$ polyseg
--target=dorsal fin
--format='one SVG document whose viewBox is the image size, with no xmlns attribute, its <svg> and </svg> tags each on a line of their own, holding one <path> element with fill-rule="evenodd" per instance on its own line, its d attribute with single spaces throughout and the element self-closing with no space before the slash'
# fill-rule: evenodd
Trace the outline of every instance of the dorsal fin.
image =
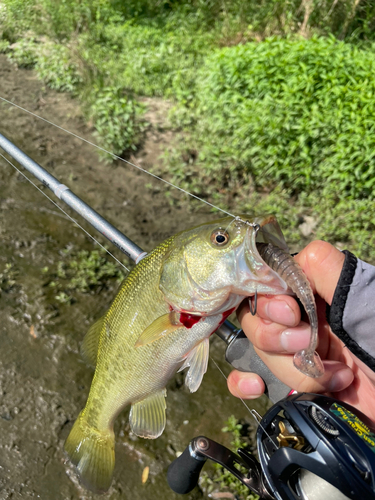
<svg viewBox="0 0 375 500">
<path fill-rule="evenodd" d="M 81 346 L 81 354 L 85 362 L 94 368 L 95 368 L 96 364 L 99 344 L 100 336 L 102 330 L 104 325 L 105 316 L 103 316 L 93 324 L 89 329 L 85 336 Z"/>
</svg>

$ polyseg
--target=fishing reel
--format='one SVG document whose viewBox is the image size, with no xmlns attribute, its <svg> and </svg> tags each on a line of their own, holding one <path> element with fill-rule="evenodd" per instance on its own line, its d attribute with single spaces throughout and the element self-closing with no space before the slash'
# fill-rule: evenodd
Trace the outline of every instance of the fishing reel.
<svg viewBox="0 0 375 500">
<path fill-rule="evenodd" d="M 289 396 L 276 403 L 260 420 L 257 432 L 257 447 L 259 462 L 252 453 L 240 448 L 236 454 L 218 443 L 202 436 L 193 439 L 183 453 L 169 467 L 167 477 L 169 485 L 176 493 L 184 494 L 189 492 L 197 485 L 202 468 L 208 458 L 224 467 L 251 490 L 265 500 L 322 500 L 326 498 L 333 500 L 369 500 L 375 498 L 375 433 L 368 418 L 356 409 L 339 401 L 322 395 L 301 393 Z"/>
</svg>

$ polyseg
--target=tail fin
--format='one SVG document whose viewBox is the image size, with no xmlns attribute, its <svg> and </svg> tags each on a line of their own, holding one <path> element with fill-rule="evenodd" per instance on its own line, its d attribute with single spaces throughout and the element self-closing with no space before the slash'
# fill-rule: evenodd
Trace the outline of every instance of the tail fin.
<svg viewBox="0 0 375 500">
<path fill-rule="evenodd" d="M 115 463 L 114 444 L 114 434 L 111 429 L 100 431 L 90 426 L 84 417 L 81 413 L 75 423 L 65 443 L 65 449 L 72 463 L 77 466 L 81 481 L 84 486 L 95 493 L 104 493 L 110 488 Z"/>
</svg>

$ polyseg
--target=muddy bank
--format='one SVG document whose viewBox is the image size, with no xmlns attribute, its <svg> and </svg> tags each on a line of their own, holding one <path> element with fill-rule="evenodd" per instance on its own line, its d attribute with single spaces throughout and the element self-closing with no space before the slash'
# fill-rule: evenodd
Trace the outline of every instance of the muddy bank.
<svg viewBox="0 0 375 500">
<path fill-rule="evenodd" d="M 56 292 L 49 284 L 60 263 L 76 257 L 81 249 L 91 251 L 95 248 L 91 240 L 4 160 L 0 158 L 0 440 L 0 499 L 34 498 L 63 500 L 97 498 L 79 486 L 72 468 L 65 461 L 63 443 L 88 394 L 93 372 L 80 359 L 79 345 L 89 325 L 105 311 L 112 299 L 118 285 L 115 278 L 106 280 L 105 287 L 94 287 L 85 292 L 73 291 L 73 301 L 64 303 L 56 299 Z M 214 217 L 207 207 L 192 211 L 184 195 L 172 206 L 161 183 L 123 163 L 108 165 L 100 162 L 94 147 L 6 103 L 0 103 L 0 131 L 143 248 L 148 250 L 176 231 Z M 191 395 L 185 390 L 181 373 L 168 386 L 166 431 L 157 441 L 147 441 L 130 436 L 126 409 L 116 423 L 116 465 L 113 485 L 103 499 L 131 499 L 180 498 L 168 489 L 165 476 L 167 466 L 195 435 L 205 434 L 228 445 L 229 438 L 219 431 L 230 414 L 252 421 L 241 403 L 228 394 L 225 381 L 211 362 L 199 392 Z M 85 125 L 78 104 L 67 95 L 56 93 L 44 87 L 31 71 L 17 69 L 0 54 L 0 95 L 95 143 L 92 131 Z M 152 122 L 142 149 L 132 160 L 147 170 L 154 163 L 171 137 L 171 132 L 164 127 L 165 104 L 150 100 L 148 119 Z M 210 351 L 225 372 L 230 372 L 223 359 L 223 346 L 215 338 Z M 150 466 L 150 476 L 145 485 L 141 483 L 142 470 Z M 202 492 L 197 488 L 187 499 L 204 498 Z M 262 400 L 254 405 L 262 414 L 266 402 Z M 125 257 L 115 249 L 110 250 L 127 265 Z"/>
</svg>

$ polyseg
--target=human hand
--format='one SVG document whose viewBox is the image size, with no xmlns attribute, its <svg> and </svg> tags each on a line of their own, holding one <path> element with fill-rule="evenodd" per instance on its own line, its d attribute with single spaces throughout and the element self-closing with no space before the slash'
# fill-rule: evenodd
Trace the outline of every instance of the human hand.
<svg viewBox="0 0 375 500">
<path fill-rule="evenodd" d="M 297 301 L 292 296 L 258 296 L 256 317 L 250 314 L 247 301 L 243 302 L 238 311 L 238 316 L 242 327 L 260 357 L 278 378 L 287 385 L 300 392 L 324 393 L 352 405 L 374 420 L 375 416 L 375 373 L 348 350 L 340 339 L 332 333 L 326 319 L 326 303 L 331 304 L 344 261 L 345 255 L 328 243 L 321 241 L 313 241 L 295 257 L 306 274 L 316 295 L 319 324 L 319 337 L 317 349 L 325 368 L 325 375 L 316 379 L 310 378 L 298 371 L 293 364 L 293 353 L 308 346 L 310 335 L 310 328 L 307 322 L 301 321 L 301 313 Z M 243 399 L 252 399 L 260 396 L 264 391 L 264 383 L 257 374 L 235 371 L 228 376 L 228 387 L 232 394 Z"/>
</svg>

